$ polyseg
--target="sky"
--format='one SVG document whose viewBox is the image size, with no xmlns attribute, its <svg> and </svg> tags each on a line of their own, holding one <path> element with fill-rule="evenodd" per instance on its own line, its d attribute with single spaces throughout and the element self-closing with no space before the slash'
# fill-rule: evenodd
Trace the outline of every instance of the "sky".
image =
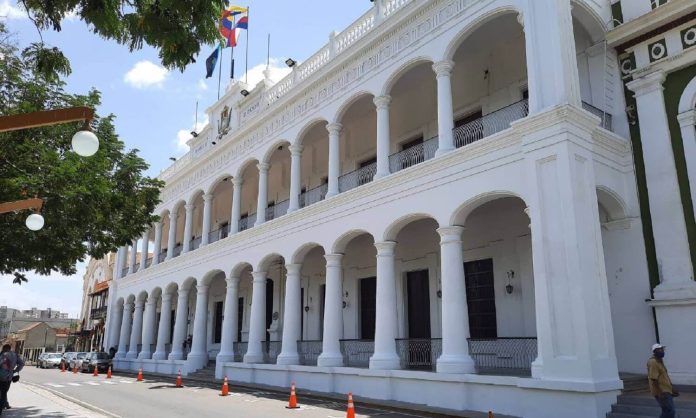
<svg viewBox="0 0 696 418">
<path fill-rule="evenodd" d="M 156 50 L 147 46 L 140 50 L 129 52 L 128 47 L 95 35 L 85 23 L 71 15 L 64 21 L 61 32 L 43 31 L 42 35 L 46 44 L 60 48 L 71 62 L 72 73 L 66 80 L 68 93 L 84 93 L 94 87 L 102 93 L 102 105 L 96 112 L 101 115 L 114 114 L 117 133 L 128 148 L 136 148 L 150 165 L 147 175 L 156 176 L 172 162 L 168 158 L 182 156 L 188 149 L 186 143 L 194 126 L 199 129 L 206 123 L 205 110 L 216 102 L 218 91 L 218 73 L 206 80 L 205 60 L 213 50 L 213 46 L 205 46 L 196 60 L 182 72 L 162 67 Z M 248 66 L 248 82 L 252 86 L 262 79 L 267 57 L 267 38 L 270 33 L 270 68 L 276 81 L 289 72 L 284 63 L 288 56 L 301 63 L 324 45 L 332 31 L 340 32 L 372 7 L 370 0 L 327 1 L 323 0 L 246 0 L 232 4 L 249 7 L 249 62 L 245 65 L 246 33 L 242 33 L 240 43 L 235 52 L 235 75 L 242 80 Z M 85 263 L 79 263 L 77 275 L 69 277 L 54 275 L 48 277 L 28 274 L 29 282 L 19 286 L 11 284 L 11 277 L 0 275 L 0 304 L 20 309 L 49 307 L 76 315 L 80 310 Z M 40 40 L 36 29 L 15 0 L 0 0 L 0 19 L 4 19 L 19 48 Z M 225 49 L 219 63 L 223 63 L 221 95 L 229 81 L 230 67 L 230 49 Z M 196 119 L 196 102 L 198 102 L 198 115 Z"/>
</svg>

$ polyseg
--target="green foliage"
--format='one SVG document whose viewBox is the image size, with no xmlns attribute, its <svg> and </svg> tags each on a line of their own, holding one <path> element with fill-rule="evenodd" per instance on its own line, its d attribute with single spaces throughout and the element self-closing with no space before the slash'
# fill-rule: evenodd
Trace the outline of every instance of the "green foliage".
<svg viewBox="0 0 696 418">
<path fill-rule="evenodd" d="M 201 45 L 219 43 L 218 22 L 221 11 L 227 4 L 227 0 L 41 0 L 24 0 L 22 2 L 39 30 L 51 28 L 60 32 L 63 19 L 72 12 L 89 25 L 93 32 L 104 38 L 114 40 L 129 47 L 131 51 L 142 48 L 146 44 L 158 49 L 162 64 L 169 69 L 176 68 L 183 70 L 190 63 L 194 62 L 201 49 Z"/>
<path fill-rule="evenodd" d="M 81 123 L 72 123 L 11 132 L 0 133 L 0 203 L 36 196 L 45 200 L 42 214 L 45 219 L 44 229 L 31 232 L 24 224 L 28 211 L 0 215 L 0 274 L 15 274 L 15 282 L 20 283 L 25 280 L 22 272 L 31 271 L 46 275 L 54 271 L 67 275 L 74 274 L 76 262 L 84 260 L 86 255 L 99 258 L 138 237 L 158 218 L 151 213 L 159 202 L 159 190 L 164 185 L 161 181 L 143 176 L 149 165 L 137 155 L 137 150 L 125 150 L 114 129 L 114 116 L 96 117 L 90 126 L 100 140 L 99 152 L 91 157 L 82 157 L 71 151 L 71 137 L 81 128 Z M 34 61 L 22 57 L 14 46 L 0 41 L 0 116 L 76 106 L 99 107 L 101 95 L 95 89 L 84 95 L 67 94 L 63 88 L 64 84 L 55 74 L 47 76 L 37 69 Z M 0 39 L 7 39 L 5 29 L 0 21 Z"/>
</svg>

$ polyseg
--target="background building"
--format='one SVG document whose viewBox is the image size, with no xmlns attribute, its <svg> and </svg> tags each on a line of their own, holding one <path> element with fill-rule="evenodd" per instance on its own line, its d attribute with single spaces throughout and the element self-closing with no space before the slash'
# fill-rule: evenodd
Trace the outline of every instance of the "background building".
<svg viewBox="0 0 696 418">
<path fill-rule="evenodd" d="M 76 333 L 76 349 L 83 351 L 97 351 L 101 349 L 108 351 L 108 347 L 104 347 L 104 336 L 105 322 L 109 297 L 109 290 L 112 280 L 116 254 L 112 253 L 100 260 L 90 259 L 83 280 L 83 296 L 80 314 L 80 326 Z"/>
</svg>

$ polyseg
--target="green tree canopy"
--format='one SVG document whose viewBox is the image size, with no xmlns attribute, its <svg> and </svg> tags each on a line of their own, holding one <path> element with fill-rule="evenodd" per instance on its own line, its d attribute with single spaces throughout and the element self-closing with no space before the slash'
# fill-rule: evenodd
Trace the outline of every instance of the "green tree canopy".
<svg viewBox="0 0 696 418">
<path fill-rule="evenodd" d="M 62 21 L 70 14 L 74 14 L 89 25 L 92 31 L 104 38 L 114 40 L 129 47 L 131 51 L 142 48 L 146 44 L 158 49 L 162 64 L 168 68 L 178 68 L 182 70 L 190 63 L 195 62 L 195 56 L 201 51 L 201 45 L 219 42 L 218 21 L 221 11 L 228 3 L 224 0 L 118 0 L 106 1 L 84 0 L 19 0 L 39 30 L 51 28 L 60 32 Z M 52 48 L 44 48 L 49 58 Z M 49 60 L 46 64 L 54 63 Z M 36 44 L 42 48 L 43 44 Z"/>
<path fill-rule="evenodd" d="M 29 212 L 0 214 L 0 274 L 14 274 L 17 282 L 24 280 L 23 272 L 32 271 L 45 275 L 55 271 L 67 275 L 76 273 L 75 264 L 88 256 L 99 258 L 140 236 L 157 217 L 151 214 L 159 201 L 159 190 L 164 185 L 161 181 L 143 176 L 149 165 L 133 150 L 127 151 L 115 132 L 113 115 L 95 118 L 90 125 L 100 141 L 99 151 L 92 157 L 82 157 L 71 151 L 71 138 L 81 127 L 81 122 L 10 132 L 0 133 L 0 203 L 37 196 L 45 200 L 42 212 L 46 224 L 41 231 L 30 231 L 24 224 Z M 89 106 L 95 109 L 100 103 L 100 93 L 94 89 L 84 96 L 64 92 L 64 84 L 56 73 L 47 78 L 37 72 L 33 50 L 29 48 L 21 53 L 8 40 L 6 28 L 0 23 L 0 116 L 76 106 Z"/>
</svg>

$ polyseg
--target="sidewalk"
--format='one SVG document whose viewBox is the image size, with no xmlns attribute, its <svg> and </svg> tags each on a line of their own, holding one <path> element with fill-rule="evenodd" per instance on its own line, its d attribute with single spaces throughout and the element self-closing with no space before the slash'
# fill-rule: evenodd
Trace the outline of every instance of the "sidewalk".
<svg viewBox="0 0 696 418">
<path fill-rule="evenodd" d="M 55 418 L 73 417 L 88 418 L 106 418 L 106 416 L 92 411 L 55 395 L 46 390 L 30 384 L 19 382 L 12 385 L 8 397 L 12 409 L 2 411 L 2 418 L 48 417 Z"/>
</svg>

